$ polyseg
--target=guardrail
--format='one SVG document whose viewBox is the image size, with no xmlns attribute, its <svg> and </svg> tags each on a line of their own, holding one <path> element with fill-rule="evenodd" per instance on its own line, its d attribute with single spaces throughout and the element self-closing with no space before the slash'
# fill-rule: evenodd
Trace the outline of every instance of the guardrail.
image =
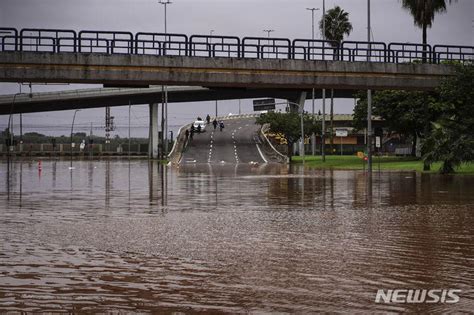
<svg viewBox="0 0 474 315">
<path fill-rule="evenodd" d="M 65 53 L 65 52 L 170 56 L 191 56 L 212 58 L 216 57 L 233 58 L 319 60 L 335 61 L 395 63 L 420 62 L 433 64 L 449 61 L 454 61 L 464 63 L 474 61 L 474 46 L 436 45 L 435 46 L 411 43 L 393 43 L 354 41 L 344 41 L 340 43 L 334 41 L 324 40 L 296 39 L 292 41 L 286 38 L 248 37 L 241 38 L 233 36 L 199 35 L 188 36 L 183 34 L 141 32 L 134 34 L 130 32 L 118 31 L 103 31 L 85 30 L 77 32 L 73 30 L 53 29 L 40 29 L 26 28 L 19 31 L 14 28 L 0 28 L 0 51 L 23 51 Z"/>
</svg>

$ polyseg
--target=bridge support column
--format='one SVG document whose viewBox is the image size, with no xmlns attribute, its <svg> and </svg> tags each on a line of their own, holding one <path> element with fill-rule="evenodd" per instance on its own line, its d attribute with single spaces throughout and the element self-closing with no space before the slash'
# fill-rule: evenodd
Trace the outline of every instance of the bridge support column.
<svg viewBox="0 0 474 315">
<path fill-rule="evenodd" d="M 308 94 L 304 91 L 299 93 L 297 98 L 295 99 L 289 99 L 290 102 L 289 105 L 290 112 L 296 112 L 300 113 L 300 109 L 304 107 L 304 104 L 306 100 L 306 94 Z"/>
<path fill-rule="evenodd" d="M 301 115 L 303 111 L 304 113 L 304 103 L 305 105 L 306 97 L 307 93 L 304 91 L 299 93 L 298 97 L 293 101 L 290 100 L 290 112 L 297 112 Z M 304 138 L 300 138 L 299 144 L 298 148 L 300 156 L 304 156 Z"/>
<path fill-rule="evenodd" d="M 149 158 L 153 159 L 157 159 L 159 156 L 158 123 L 158 105 L 159 104 L 155 103 L 153 104 L 149 104 L 149 115 L 150 119 L 149 128 L 149 147 L 148 145 Z"/>
</svg>

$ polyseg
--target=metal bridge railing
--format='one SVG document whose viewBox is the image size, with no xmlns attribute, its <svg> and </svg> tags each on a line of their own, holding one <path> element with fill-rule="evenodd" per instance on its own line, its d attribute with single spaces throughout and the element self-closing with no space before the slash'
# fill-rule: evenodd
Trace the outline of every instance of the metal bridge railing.
<svg viewBox="0 0 474 315">
<path fill-rule="evenodd" d="M 130 32 L 116 31 L 100 31 L 86 30 L 78 32 L 73 30 L 24 28 L 19 31 L 14 28 L 0 28 L 0 51 L 24 51 L 62 53 L 68 52 L 118 54 L 154 55 L 163 56 L 187 56 L 235 58 L 278 59 L 345 61 L 354 62 L 363 61 L 389 63 L 398 63 L 417 62 L 434 63 L 451 62 L 470 63 L 474 62 L 474 46 L 436 45 L 435 46 L 410 43 L 393 43 L 354 41 L 345 41 L 341 43 L 324 40 L 296 39 L 292 41 L 286 38 L 258 37 L 245 37 L 241 39 L 233 36 L 199 35 L 188 36 L 183 34 L 141 32 L 134 34 Z"/>
<path fill-rule="evenodd" d="M 162 33 L 152 33 L 140 32 L 135 35 L 134 44 L 135 54 L 158 55 L 163 56 L 167 55 L 180 56 L 188 56 L 188 38 L 186 35 L 169 33 L 168 34 Z"/>
<path fill-rule="evenodd" d="M 336 60 L 336 56 L 338 55 L 339 43 L 335 41 L 321 40 L 295 39 L 292 43 L 292 59 L 315 60 Z"/>
<path fill-rule="evenodd" d="M 241 53 L 240 49 L 241 45 L 240 39 L 238 37 L 230 36 L 218 36 L 196 35 L 192 35 L 189 40 L 189 56 L 216 57 L 229 57 L 239 58 L 241 57 Z"/>
</svg>

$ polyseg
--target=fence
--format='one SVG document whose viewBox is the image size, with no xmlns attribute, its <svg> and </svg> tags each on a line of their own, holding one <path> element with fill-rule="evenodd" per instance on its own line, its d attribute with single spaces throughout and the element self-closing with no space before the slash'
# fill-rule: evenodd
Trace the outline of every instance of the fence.
<svg viewBox="0 0 474 315">
<path fill-rule="evenodd" d="M 122 31 L 105 31 L 85 30 L 77 32 L 73 30 L 51 29 L 39 29 L 27 28 L 19 31 L 14 28 L 0 28 L 0 51 L 24 51 L 62 53 L 66 52 L 116 54 L 206 57 L 273 59 L 288 59 L 359 62 L 403 63 L 419 61 L 427 63 L 457 62 L 464 63 L 474 61 L 474 46 L 437 45 L 433 46 L 413 43 L 393 43 L 354 41 L 344 41 L 340 43 L 334 41 L 324 40 L 296 39 L 292 41 L 286 38 L 256 37 L 247 37 L 204 35 L 193 35 L 189 37 L 183 34 L 139 32 L 135 34 Z"/>
<path fill-rule="evenodd" d="M 9 153 L 16 155 L 47 156 L 60 155 L 58 156 L 81 155 L 129 155 L 129 150 L 128 144 L 98 144 L 86 145 L 82 151 L 77 143 L 71 147 L 71 144 L 57 144 L 54 146 L 50 143 L 42 143 L 40 144 L 19 144 L 9 147 L 3 144 L 0 144 L 0 154 L 5 155 Z M 130 155 L 148 155 L 148 143 L 144 144 L 130 144 Z"/>
</svg>

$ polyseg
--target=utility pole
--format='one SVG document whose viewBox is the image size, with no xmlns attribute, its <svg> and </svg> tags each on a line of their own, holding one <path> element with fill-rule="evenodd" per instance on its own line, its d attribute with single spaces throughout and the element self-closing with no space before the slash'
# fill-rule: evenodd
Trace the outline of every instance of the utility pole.
<svg viewBox="0 0 474 315">
<path fill-rule="evenodd" d="M 209 52 L 210 56 L 213 56 L 214 58 L 215 54 L 214 52 L 214 55 L 212 55 L 213 50 L 212 43 L 212 37 L 215 30 L 211 29 L 209 33 L 209 34 L 211 38 L 209 38 Z"/>
<path fill-rule="evenodd" d="M 93 134 L 93 124 L 92 121 L 90 127 L 89 144 L 89 155 L 91 158 L 93 154 L 92 150 L 93 150 L 92 138 Z"/>
<path fill-rule="evenodd" d="M 74 112 L 71 128 L 70 143 L 70 168 L 72 171 L 72 162 L 73 156 L 72 158 L 73 152 L 73 131 L 75 119 L 77 112 L 81 110 L 77 109 Z"/>
<path fill-rule="evenodd" d="M 314 15 L 315 11 L 319 10 L 319 8 L 306 8 L 306 10 L 310 10 L 312 14 L 312 39 L 314 42 L 315 36 L 315 30 L 314 25 L 315 27 L 314 20 Z M 315 109 L 315 89 L 313 86 L 312 91 L 312 115 L 314 119 Z M 311 136 L 311 141 L 312 155 L 315 155 L 315 135 L 313 132 Z"/>
<path fill-rule="evenodd" d="M 130 160 L 131 144 L 131 101 L 129 100 L 128 117 L 128 152 L 129 158 Z"/>
<path fill-rule="evenodd" d="M 322 134 L 321 138 L 322 144 L 322 154 L 321 152 L 322 157 L 322 161 L 325 162 L 326 161 L 325 154 L 325 130 L 326 110 L 326 89 L 322 88 L 322 111 L 323 109 L 322 118 Z M 324 40 L 326 39 L 325 32 L 325 0 L 323 0 L 323 18 L 323 28 L 322 32 L 323 46 L 323 61 L 325 58 L 325 49 L 324 51 L 325 44 Z"/>
<path fill-rule="evenodd" d="M 371 89 L 368 89 L 367 92 L 367 155 L 368 159 L 367 168 L 368 173 L 371 174 L 372 170 L 372 96 Z M 370 58 L 371 50 L 370 52 L 371 44 L 371 36 L 370 4 L 370 0 L 367 0 L 367 14 L 368 18 L 367 23 L 368 24 L 367 31 L 367 39 L 369 47 L 367 58 L 368 63 L 372 60 Z"/>
<path fill-rule="evenodd" d="M 162 105 L 164 108 L 164 118 L 165 124 L 163 132 L 164 133 L 163 135 L 164 143 L 162 143 L 163 151 L 164 149 L 164 154 L 168 154 L 168 139 L 167 135 L 168 131 L 168 92 L 167 87 L 168 86 L 164 85 L 162 87 L 164 91 L 164 104 Z M 164 5 L 164 24 L 165 42 L 167 39 L 166 37 L 167 33 L 167 6 L 173 3 L 169 0 L 159 0 L 160 4 Z"/>
<path fill-rule="evenodd" d="M 267 39 L 268 37 L 267 44 L 269 47 L 270 45 L 270 33 L 274 32 L 276 30 L 269 29 L 265 29 L 262 31 L 267 33 Z M 268 53 L 268 58 L 270 58 L 270 49 Z"/>
</svg>

